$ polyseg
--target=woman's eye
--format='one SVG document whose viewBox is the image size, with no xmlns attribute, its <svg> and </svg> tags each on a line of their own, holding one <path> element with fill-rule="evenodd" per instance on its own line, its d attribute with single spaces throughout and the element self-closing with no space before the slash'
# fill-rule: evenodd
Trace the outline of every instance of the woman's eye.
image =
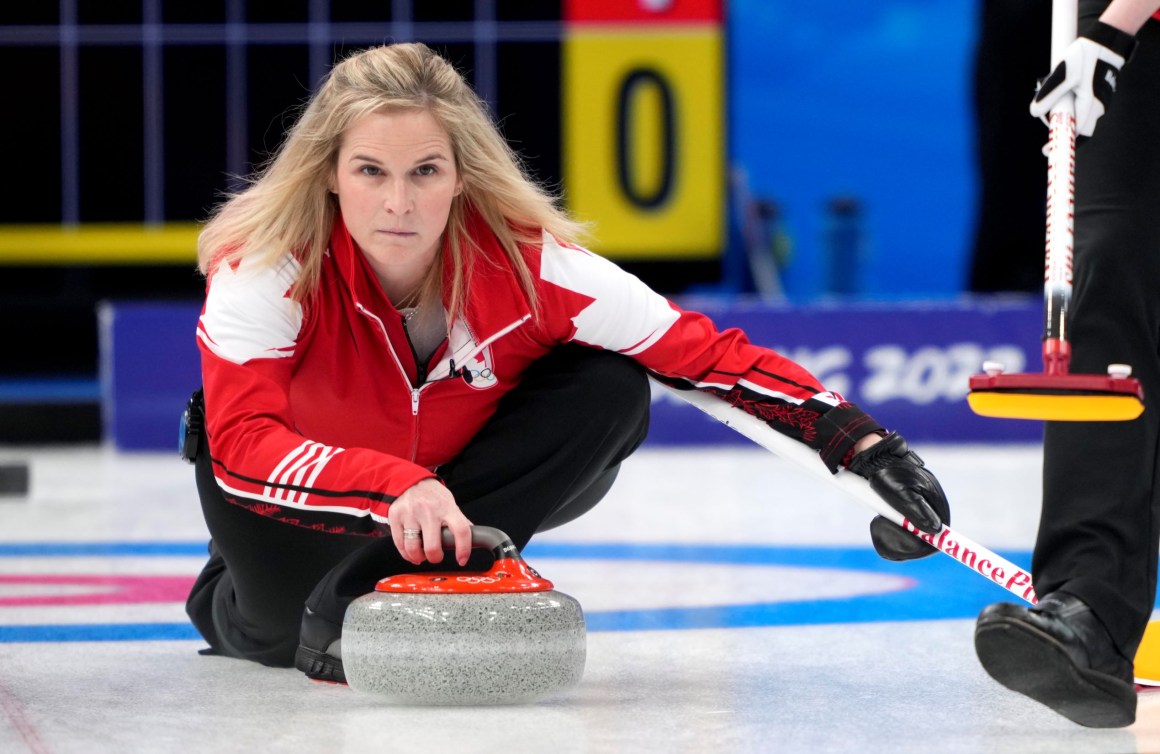
<svg viewBox="0 0 1160 754">
<path fill-rule="evenodd" d="M 381 174 L 381 170 L 377 166 L 371 165 L 365 165 L 360 168 L 360 172 L 365 175 L 372 176 L 377 176 Z"/>
<path fill-rule="evenodd" d="M 433 165 L 423 165 L 416 168 L 416 173 L 421 176 L 428 176 L 433 175 L 437 172 L 437 168 Z"/>
</svg>

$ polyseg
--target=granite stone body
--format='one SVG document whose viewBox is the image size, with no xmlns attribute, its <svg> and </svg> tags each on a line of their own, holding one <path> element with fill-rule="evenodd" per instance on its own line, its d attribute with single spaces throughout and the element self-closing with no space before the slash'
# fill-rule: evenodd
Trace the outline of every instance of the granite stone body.
<svg viewBox="0 0 1160 754">
<path fill-rule="evenodd" d="M 357 599 L 348 607 L 342 633 L 343 664 L 350 687 L 401 704 L 488 705 L 528 702 L 577 685 L 582 677 L 586 655 L 586 629 L 581 605 L 573 598 L 556 590 L 521 593 L 459 594 L 405 594 L 374 592 Z"/>
</svg>

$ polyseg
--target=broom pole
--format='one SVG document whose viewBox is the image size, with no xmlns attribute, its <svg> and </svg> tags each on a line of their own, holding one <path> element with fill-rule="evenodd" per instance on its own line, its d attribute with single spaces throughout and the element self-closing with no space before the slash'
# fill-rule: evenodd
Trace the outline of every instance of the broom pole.
<svg viewBox="0 0 1160 754">
<path fill-rule="evenodd" d="M 1069 373 L 1070 351 L 1067 333 L 1069 304 L 1072 292 L 1072 265 L 1074 234 L 1074 201 L 1076 129 L 1074 95 L 1069 92 L 1049 112 L 1048 169 L 1046 213 L 1045 266 L 1045 332 L 1042 350 L 1045 374 L 1062 375 Z M 1054 70 L 1077 35 L 1078 9 L 1076 0 L 1054 0 L 1052 10 L 1051 63 L 1049 70 Z"/>
</svg>

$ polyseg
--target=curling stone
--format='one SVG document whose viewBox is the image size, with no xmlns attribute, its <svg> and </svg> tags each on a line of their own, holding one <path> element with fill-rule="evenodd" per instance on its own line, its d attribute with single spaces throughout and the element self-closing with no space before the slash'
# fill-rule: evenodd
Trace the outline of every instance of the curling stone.
<svg viewBox="0 0 1160 754">
<path fill-rule="evenodd" d="M 387 577 L 378 582 L 374 591 L 353 601 L 346 611 L 342 633 L 342 658 L 349 687 L 400 704 L 485 705 L 527 702 L 577 685 L 582 677 L 586 655 L 586 626 L 579 602 L 558 590 L 526 563 L 507 535 L 496 528 L 477 526 L 472 530 L 472 547 L 490 549 L 496 561 L 487 572 L 428 572 Z M 443 530 L 444 549 L 455 547 L 449 530 Z"/>
</svg>

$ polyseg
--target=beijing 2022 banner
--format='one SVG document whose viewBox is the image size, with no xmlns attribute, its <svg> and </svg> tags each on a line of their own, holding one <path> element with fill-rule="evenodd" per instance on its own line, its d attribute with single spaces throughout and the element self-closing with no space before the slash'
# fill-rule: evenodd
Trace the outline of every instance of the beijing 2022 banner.
<svg viewBox="0 0 1160 754">
<path fill-rule="evenodd" d="M 1008 372 L 1039 372 L 1043 369 L 1041 351 L 1043 302 L 1021 297 L 1010 299 L 970 299 L 947 303 L 896 303 L 795 307 L 715 303 L 711 300 L 682 299 L 680 305 L 709 314 L 721 329 L 740 326 L 754 343 L 774 349 L 807 367 L 826 386 L 869 412 L 888 429 L 899 429 L 909 440 L 956 443 L 973 442 L 1033 442 L 1042 439 L 1043 422 L 988 418 L 975 415 L 966 403 L 969 376 L 981 372 L 983 361 L 1000 361 Z M 746 439 L 660 389 L 655 389 L 649 442 L 659 444 L 747 443 Z"/>
</svg>

